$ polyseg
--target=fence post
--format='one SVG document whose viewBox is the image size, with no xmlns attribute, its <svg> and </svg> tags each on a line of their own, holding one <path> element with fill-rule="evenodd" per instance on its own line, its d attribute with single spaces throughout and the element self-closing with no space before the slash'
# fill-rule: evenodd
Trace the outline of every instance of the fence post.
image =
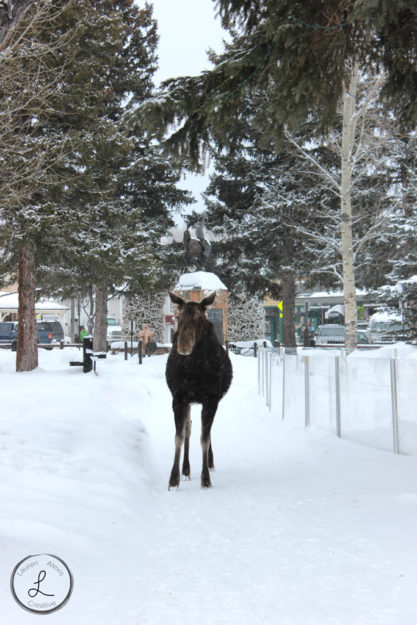
<svg viewBox="0 0 417 625">
<path fill-rule="evenodd" d="M 285 351 L 284 349 L 282 356 L 283 360 L 282 373 L 283 378 L 282 381 L 282 421 L 284 420 L 285 412 L 285 365 L 286 359 L 285 355 Z"/>
<path fill-rule="evenodd" d="M 261 378 L 261 359 L 260 354 L 257 360 L 258 378 L 258 395 L 261 395 L 261 383 L 262 385 Z"/>
<path fill-rule="evenodd" d="M 335 389 L 336 411 L 336 433 L 339 438 L 341 437 L 341 413 L 340 408 L 341 410 L 340 399 L 340 356 L 335 356 Z"/>
<path fill-rule="evenodd" d="M 398 417 L 397 389 L 397 358 L 391 358 L 390 363 L 391 394 L 392 414 L 393 440 L 393 449 L 394 453 L 400 453 L 399 440 Z"/>
<path fill-rule="evenodd" d="M 141 366 L 142 362 L 142 351 L 143 345 L 142 340 L 139 340 L 138 343 L 138 355 L 139 363 Z"/>
<path fill-rule="evenodd" d="M 310 426 L 310 391 L 309 368 L 309 357 L 304 355 L 304 368 L 305 374 L 304 378 L 305 386 L 305 427 Z"/>
<path fill-rule="evenodd" d="M 269 353 L 269 379 L 268 383 L 269 387 L 268 398 L 268 405 L 270 412 L 272 408 L 272 400 L 271 402 L 272 394 L 272 367 L 273 355 L 272 351 L 270 352 Z"/>
<path fill-rule="evenodd" d="M 263 350 L 263 354 L 265 362 L 264 383 L 264 390 L 263 388 L 264 393 L 264 397 L 266 401 L 267 404 L 268 400 L 268 376 L 269 378 L 268 369 L 268 354 L 265 348 Z"/>
</svg>

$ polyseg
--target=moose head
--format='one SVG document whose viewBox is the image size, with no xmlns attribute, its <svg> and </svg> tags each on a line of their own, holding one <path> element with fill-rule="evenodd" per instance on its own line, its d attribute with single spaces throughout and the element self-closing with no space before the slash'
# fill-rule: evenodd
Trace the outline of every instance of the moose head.
<svg viewBox="0 0 417 625">
<path fill-rule="evenodd" d="M 170 300 L 177 306 L 178 327 L 177 348 L 178 353 L 183 356 L 190 356 L 195 346 L 199 341 L 203 335 L 208 323 L 206 316 L 206 308 L 213 304 L 216 296 L 215 292 L 204 298 L 200 303 L 192 302 L 185 302 L 182 298 L 169 291 Z"/>
</svg>

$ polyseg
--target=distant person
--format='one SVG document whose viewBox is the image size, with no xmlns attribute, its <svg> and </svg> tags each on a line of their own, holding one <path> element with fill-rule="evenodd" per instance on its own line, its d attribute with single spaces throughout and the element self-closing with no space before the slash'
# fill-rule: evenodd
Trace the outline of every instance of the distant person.
<svg viewBox="0 0 417 625">
<path fill-rule="evenodd" d="M 83 343 L 83 341 L 84 337 L 88 336 L 88 332 L 83 325 L 82 327 L 81 325 L 80 332 L 80 342 Z"/>
<path fill-rule="evenodd" d="M 145 324 L 141 330 L 140 330 L 138 335 L 140 340 L 142 340 L 142 354 L 149 356 L 156 351 L 157 347 L 155 340 L 154 342 L 154 337 L 155 331 L 149 328 L 149 324 Z"/>
</svg>

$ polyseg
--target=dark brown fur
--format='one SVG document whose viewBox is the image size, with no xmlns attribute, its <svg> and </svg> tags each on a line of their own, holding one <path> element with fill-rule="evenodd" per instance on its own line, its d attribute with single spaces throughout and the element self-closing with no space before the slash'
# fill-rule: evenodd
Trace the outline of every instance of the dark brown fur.
<svg viewBox="0 0 417 625">
<path fill-rule="evenodd" d="M 166 367 L 166 379 L 173 397 L 173 407 L 176 429 L 174 462 L 169 482 L 169 488 L 179 486 L 180 478 L 179 466 L 182 446 L 184 442 L 184 456 L 182 470 L 183 476 L 190 477 L 189 450 L 189 441 L 191 429 L 190 406 L 193 402 L 202 404 L 202 420 L 201 443 L 203 455 L 201 481 L 202 487 L 210 487 L 211 483 L 209 469 L 214 467 L 213 455 L 211 443 L 211 429 L 219 402 L 229 388 L 232 378 L 232 366 L 229 358 L 216 336 L 212 324 L 207 320 L 205 312 L 207 307 L 214 302 L 215 293 L 198 303 L 185 301 L 170 292 L 171 301 L 178 306 L 178 330 L 173 337 L 173 344 Z"/>
</svg>

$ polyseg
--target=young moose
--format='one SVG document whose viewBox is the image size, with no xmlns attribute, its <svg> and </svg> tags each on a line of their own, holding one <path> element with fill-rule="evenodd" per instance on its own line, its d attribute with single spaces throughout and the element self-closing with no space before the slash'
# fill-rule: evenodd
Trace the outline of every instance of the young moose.
<svg viewBox="0 0 417 625">
<path fill-rule="evenodd" d="M 173 407 L 176 429 L 174 462 L 169 482 L 169 488 L 180 486 L 180 470 L 179 466 L 182 446 L 184 442 L 184 456 L 181 474 L 190 477 L 189 442 L 191 430 L 190 407 L 192 403 L 202 403 L 202 429 L 201 433 L 202 461 L 201 486 L 207 488 L 211 486 L 209 469 L 214 467 L 211 439 L 211 429 L 219 402 L 229 388 L 232 378 L 232 366 L 229 358 L 216 336 L 213 326 L 206 318 L 206 310 L 214 301 L 216 293 L 211 294 L 199 303 L 185 301 L 173 293 L 169 293 L 172 302 L 178 306 L 178 329 L 173 338 L 173 345 L 167 362 L 166 379 L 173 397 Z"/>
</svg>

